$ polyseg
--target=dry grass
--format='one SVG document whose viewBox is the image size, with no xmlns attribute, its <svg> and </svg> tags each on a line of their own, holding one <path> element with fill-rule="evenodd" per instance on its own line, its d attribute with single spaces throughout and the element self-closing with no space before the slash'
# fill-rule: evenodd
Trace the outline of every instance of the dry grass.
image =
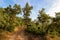
<svg viewBox="0 0 60 40">
<path fill-rule="evenodd" d="M 56 35 L 57 36 L 47 35 L 47 39 L 50 40 L 60 40 L 60 37 Z"/>
</svg>

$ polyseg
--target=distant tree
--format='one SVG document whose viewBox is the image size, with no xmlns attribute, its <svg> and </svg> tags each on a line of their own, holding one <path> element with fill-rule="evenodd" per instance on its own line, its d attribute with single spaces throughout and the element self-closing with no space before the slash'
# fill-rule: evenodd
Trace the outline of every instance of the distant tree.
<svg viewBox="0 0 60 40">
<path fill-rule="evenodd" d="M 21 6 L 16 4 L 15 4 L 12 8 L 10 4 L 7 8 L 5 8 L 6 13 L 10 16 L 10 24 L 13 25 L 14 25 L 14 20 L 16 19 L 16 15 L 19 14 L 21 14 Z"/>
<path fill-rule="evenodd" d="M 50 17 L 50 16 L 45 13 L 45 9 L 43 7 L 42 10 L 39 11 L 38 20 L 38 22 L 42 24 L 41 30 L 43 33 L 46 32 L 47 29 L 49 24 L 48 25 Z"/>
<path fill-rule="evenodd" d="M 45 9 L 43 7 L 41 11 L 39 11 L 38 19 L 40 22 L 44 22 L 48 20 L 50 17 L 50 16 L 45 13 Z"/>
<path fill-rule="evenodd" d="M 26 3 L 26 5 L 23 9 L 24 16 L 23 14 L 24 20 L 24 22 L 27 26 L 31 20 L 29 17 L 32 9 L 34 7 L 28 5 L 30 4 Z"/>
<path fill-rule="evenodd" d="M 15 4 L 12 8 L 10 4 L 6 9 L 5 7 L 5 9 L 7 13 L 12 15 L 15 16 L 17 15 L 15 14 L 20 14 L 21 12 L 21 6 L 16 4 Z"/>
<path fill-rule="evenodd" d="M 60 34 L 60 12 L 57 12 L 56 14 L 56 18 L 54 19 L 56 19 L 55 23 L 57 32 Z"/>
</svg>

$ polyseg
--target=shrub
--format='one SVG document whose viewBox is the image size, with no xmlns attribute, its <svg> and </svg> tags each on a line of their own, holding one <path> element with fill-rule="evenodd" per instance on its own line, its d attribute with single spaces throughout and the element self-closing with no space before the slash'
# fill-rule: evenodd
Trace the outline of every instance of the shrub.
<svg viewBox="0 0 60 40">
<path fill-rule="evenodd" d="M 7 26 L 7 31 L 11 32 L 14 31 L 14 26 L 9 26 L 8 28 Z"/>
<path fill-rule="evenodd" d="M 45 35 L 45 33 L 46 31 L 42 29 L 42 25 L 41 24 L 37 25 L 35 25 L 34 23 L 32 24 L 31 25 L 27 27 L 26 32 L 37 35 L 41 35 L 41 36 Z"/>
</svg>

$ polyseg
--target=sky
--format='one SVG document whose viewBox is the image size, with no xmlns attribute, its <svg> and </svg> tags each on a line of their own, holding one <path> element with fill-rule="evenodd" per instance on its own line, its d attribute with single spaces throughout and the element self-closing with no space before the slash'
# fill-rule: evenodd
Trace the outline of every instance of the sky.
<svg viewBox="0 0 60 40">
<path fill-rule="evenodd" d="M 8 6 L 8 5 L 12 5 L 13 7 L 14 4 L 18 4 L 21 5 L 22 8 L 26 6 L 24 5 L 28 2 L 30 6 L 33 6 L 32 12 L 30 18 L 32 18 L 32 20 L 36 19 L 38 15 L 38 11 L 42 9 L 43 8 L 45 8 L 46 14 L 50 15 L 51 17 L 55 17 L 55 12 L 60 12 L 60 0 L 0 0 L 0 7 L 3 7 L 4 8 Z M 17 15 L 20 16 L 22 15 Z"/>
</svg>

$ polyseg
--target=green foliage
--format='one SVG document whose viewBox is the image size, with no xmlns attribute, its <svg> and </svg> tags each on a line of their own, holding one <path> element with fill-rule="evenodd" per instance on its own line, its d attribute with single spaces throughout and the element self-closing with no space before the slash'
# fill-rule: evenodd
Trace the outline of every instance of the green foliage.
<svg viewBox="0 0 60 40">
<path fill-rule="evenodd" d="M 40 22 L 44 22 L 46 21 L 51 17 L 45 13 L 45 9 L 43 7 L 42 10 L 39 11 L 38 20 Z"/>
<path fill-rule="evenodd" d="M 8 28 L 7 26 L 7 31 L 11 32 L 14 31 L 14 26 L 9 26 Z"/>
<path fill-rule="evenodd" d="M 23 14 L 25 25 L 28 25 L 31 21 L 31 19 L 29 18 L 31 11 L 33 7 L 31 5 L 30 7 L 28 3 L 26 3 L 26 5 L 23 9 L 23 13 L 25 14 Z"/>
<path fill-rule="evenodd" d="M 10 4 L 7 8 L 0 8 L 0 29 L 9 31 L 13 31 L 15 26 L 20 26 L 20 22 L 19 22 L 21 18 L 16 17 L 16 13 L 17 14 L 21 13 L 21 9 L 20 5 L 15 4 L 12 8 Z"/>
<path fill-rule="evenodd" d="M 36 26 L 33 22 L 30 26 L 29 24 L 26 30 L 27 32 L 31 32 L 34 33 L 36 29 L 35 30 Z"/>
<path fill-rule="evenodd" d="M 37 35 L 41 35 L 45 36 L 47 34 L 56 35 L 60 34 L 60 16 L 57 17 L 57 14 L 59 14 L 60 12 L 57 13 L 56 16 L 55 18 L 52 18 L 48 15 L 46 13 L 44 8 L 41 8 L 43 9 L 39 11 L 39 14 L 36 20 L 38 21 L 35 22 L 31 21 L 30 15 L 31 11 L 33 8 L 34 7 L 30 6 L 27 2 L 24 8 L 21 8 L 21 6 L 16 4 L 12 7 L 10 4 L 8 7 L 4 8 L 0 8 L 0 30 L 6 30 L 10 32 L 14 31 L 14 28 L 17 26 L 24 26 L 26 23 L 27 29 L 25 30 L 29 33 L 36 34 Z M 18 14 L 22 14 L 20 13 L 23 12 L 23 17 L 22 18 L 20 17 L 15 16 Z M 22 9 L 24 10 L 21 10 Z"/>
<path fill-rule="evenodd" d="M 42 25 L 41 24 L 37 25 L 34 23 L 30 23 L 32 24 L 28 26 L 26 30 L 29 34 L 30 33 L 37 35 L 44 35 L 44 32 L 42 30 Z"/>
</svg>

